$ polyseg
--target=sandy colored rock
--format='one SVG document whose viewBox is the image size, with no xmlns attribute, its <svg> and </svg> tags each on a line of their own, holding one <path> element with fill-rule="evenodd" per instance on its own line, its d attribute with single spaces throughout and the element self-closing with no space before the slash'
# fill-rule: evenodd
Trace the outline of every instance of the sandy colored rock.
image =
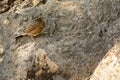
<svg viewBox="0 0 120 80">
<path fill-rule="evenodd" d="M 42 3 L 43 0 L 32 0 L 32 4 L 35 6 L 41 3 Z"/>
<path fill-rule="evenodd" d="M 4 51 L 3 45 L 1 43 L 0 45 L 0 63 L 3 61 L 4 57 L 3 53 Z"/>
<path fill-rule="evenodd" d="M 95 70 L 93 74 L 90 79 L 91 80 L 120 80 L 120 62 L 119 64 L 120 60 L 120 43 L 115 45 L 114 46 L 114 47 L 109 50 L 106 54 L 104 58 L 102 60 L 98 66 Z"/>
<path fill-rule="evenodd" d="M 43 49 L 33 50 L 32 52 L 32 48 L 34 48 L 35 44 L 33 43 L 29 43 L 25 45 L 18 48 L 16 52 L 17 53 L 17 57 L 15 63 L 18 67 L 17 68 L 16 79 L 36 79 L 40 78 L 43 79 L 45 75 L 46 77 L 49 76 L 51 74 L 52 77 L 52 74 L 56 73 L 58 69 L 58 66 L 52 61 L 48 58 L 46 53 Z"/>
<path fill-rule="evenodd" d="M 35 79 L 39 79 L 39 78 L 44 80 L 45 78 L 45 80 L 48 79 L 44 77 L 46 76 L 46 77 L 50 75 L 51 75 L 52 78 L 52 74 L 53 74 L 57 73 L 58 69 L 58 66 L 52 61 L 48 58 L 46 52 L 42 49 L 38 49 L 38 51 L 36 51 L 35 60 L 34 66 L 35 65 L 39 67 L 39 68 L 35 73 Z M 44 75 L 44 76 L 43 77 L 43 75 Z"/>
<path fill-rule="evenodd" d="M 0 44 L 0 55 L 2 55 L 4 51 L 3 46 L 4 45 Z"/>
<path fill-rule="evenodd" d="M 9 19 L 5 19 L 3 22 L 5 26 L 6 24 L 6 26 L 10 25 L 10 23 Z"/>
</svg>

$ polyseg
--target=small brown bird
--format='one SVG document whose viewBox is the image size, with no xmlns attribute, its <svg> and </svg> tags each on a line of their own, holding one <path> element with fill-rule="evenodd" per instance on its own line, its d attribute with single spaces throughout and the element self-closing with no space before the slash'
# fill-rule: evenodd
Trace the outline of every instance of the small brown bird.
<svg viewBox="0 0 120 80">
<path fill-rule="evenodd" d="M 33 38 L 33 36 L 35 36 L 39 35 L 45 26 L 45 22 L 43 20 L 41 16 L 38 17 L 29 24 L 28 24 L 21 34 L 20 33 L 20 37 L 22 35 L 26 35 L 31 36 L 32 40 L 35 41 Z"/>
</svg>

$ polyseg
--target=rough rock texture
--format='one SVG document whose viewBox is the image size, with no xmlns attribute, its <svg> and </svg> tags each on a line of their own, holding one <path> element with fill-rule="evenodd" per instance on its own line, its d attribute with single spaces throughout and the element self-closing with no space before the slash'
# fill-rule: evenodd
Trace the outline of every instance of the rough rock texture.
<svg viewBox="0 0 120 80">
<path fill-rule="evenodd" d="M 3 60 L 4 58 L 3 54 L 4 56 L 4 49 L 2 44 L 0 44 L 0 64 Z"/>
<path fill-rule="evenodd" d="M 40 80 L 45 80 L 49 78 L 52 78 L 52 74 L 56 73 L 58 69 L 58 66 L 53 62 L 46 56 L 46 52 L 42 49 L 35 50 L 33 49 L 35 44 L 33 43 L 29 43 L 23 46 L 18 47 L 16 51 L 17 55 L 16 53 L 16 58 L 14 63 L 17 67 L 15 68 L 17 68 L 15 72 L 16 72 L 16 76 L 15 78 L 16 80 L 25 79 L 29 79 L 33 80 L 31 79 Z"/>
<path fill-rule="evenodd" d="M 98 66 L 95 70 L 93 74 L 90 79 L 91 80 L 120 80 L 120 43 L 118 44 L 116 44 L 113 48 L 109 50 Z"/>
<path fill-rule="evenodd" d="M 10 5 L 11 7 L 14 0 L 1 0 L 0 3 L 0 13 L 2 13 L 9 10 L 10 9 Z"/>
<path fill-rule="evenodd" d="M 0 41 L 4 47 L 5 52 L 4 53 L 4 59 L 2 63 L 0 65 L 0 79 L 3 80 L 15 80 L 16 76 L 20 76 L 22 79 L 28 76 L 24 76 L 16 75 L 16 73 L 17 69 L 15 63 L 17 57 L 19 61 L 18 55 L 17 51 L 19 47 L 24 46 L 28 44 L 32 44 L 33 43 L 30 37 L 28 36 L 22 36 L 16 39 L 14 34 L 18 33 L 32 20 L 37 16 L 39 15 L 43 16 L 46 23 L 46 26 L 41 35 L 35 37 L 36 42 L 34 43 L 35 45 L 31 50 L 30 48 L 29 54 L 32 51 L 39 49 L 43 49 L 46 51 L 47 55 L 51 60 L 57 64 L 59 68 L 59 72 L 53 76 L 52 77 L 51 79 L 56 80 L 83 80 L 87 77 L 91 75 L 105 54 L 108 50 L 110 48 L 114 45 L 115 41 L 118 37 L 119 40 L 120 32 L 120 2 L 117 0 L 57 0 L 47 0 L 45 4 L 40 5 L 36 6 L 25 6 L 28 4 L 23 5 L 23 8 L 20 3 L 14 8 L 14 6 L 7 12 L 3 14 L 0 15 Z M 24 4 L 23 1 L 22 4 Z M 25 49 L 27 48 L 26 46 Z"/>
</svg>

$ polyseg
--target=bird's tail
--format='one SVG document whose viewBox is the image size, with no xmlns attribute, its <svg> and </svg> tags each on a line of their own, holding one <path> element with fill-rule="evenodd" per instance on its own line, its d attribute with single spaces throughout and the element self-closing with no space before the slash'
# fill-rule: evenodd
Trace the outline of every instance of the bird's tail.
<svg viewBox="0 0 120 80">
<path fill-rule="evenodd" d="M 14 38 L 16 38 L 27 35 L 26 33 L 20 32 L 16 32 L 12 35 L 14 35 Z"/>
</svg>

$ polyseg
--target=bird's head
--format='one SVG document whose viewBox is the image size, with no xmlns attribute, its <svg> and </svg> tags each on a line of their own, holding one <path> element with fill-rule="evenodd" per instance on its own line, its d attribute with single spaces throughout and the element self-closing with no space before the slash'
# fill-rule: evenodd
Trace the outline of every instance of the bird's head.
<svg viewBox="0 0 120 80">
<path fill-rule="evenodd" d="M 35 21 L 43 22 L 43 17 L 41 16 L 37 16 L 35 19 Z"/>
</svg>

